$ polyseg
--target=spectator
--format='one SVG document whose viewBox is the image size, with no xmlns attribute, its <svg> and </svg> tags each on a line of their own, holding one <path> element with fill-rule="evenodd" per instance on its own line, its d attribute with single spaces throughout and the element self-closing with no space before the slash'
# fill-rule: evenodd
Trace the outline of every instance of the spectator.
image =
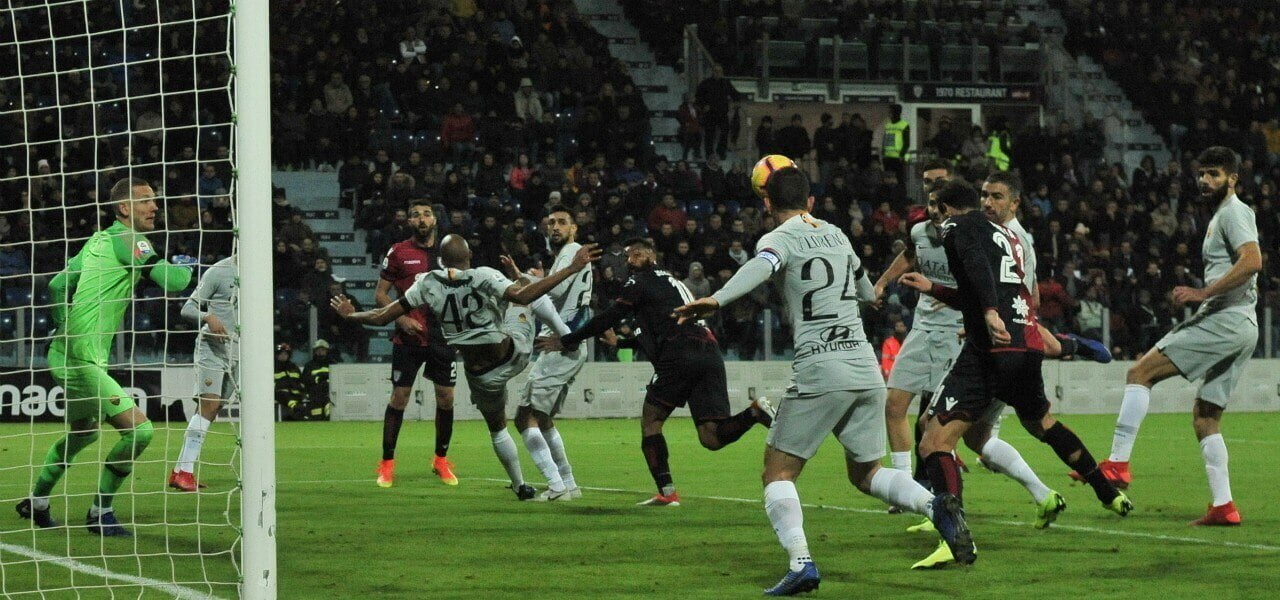
<svg viewBox="0 0 1280 600">
<path fill-rule="evenodd" d="M 698 105 L 690 100 L 690 96 L 686 93 L 683 97 L 682 101 L 677 110 L 678 127 L 677 136 L 682 148 L 682 158 L 688 161 L 691 157 L 700 159 L 704 156 L 703 151 L 703 127 L 700 118 L 701 114 Z"/>
<path fill-rule="evenodd" d="M 703 265 L 699 262 L 695 261 L 688 264 L 688 276 L 681 282 L 688 288 L 694 299 L 699 299 L 711 295 L 711 282 L 704 276 Z"/>
<path fill-rule="evenodd" d="M 811 148 L 811 142 L 809 134 L 803 125 L 803 117 L 799 114 L 795 114 L 791 117 L 790 125 L 779 130 L 777 136 L 777 145 L 780 153 L 794 160 L 803 161 L 807 156 Z"/>
<path fill-rule="evenodd" d="M 758 154 L 762 156 L 766 155 L 779 153 L 780 151 L 777 139 L 777 133 L 773 127 L 773 120 L 771 116 L 767 115 L 761 117 L 760 123 L 755 134 L 755 142 Z"/>
<path fill-rule="evenodd" d="M 465 160 L 474 151 L 475 143 L 476 127 L 474 119 L 464 111 L 461 103 L 457 102 L 453 106 L 451 112 L 445 116 L 441 127 L 440 142 L 454 160 Z"/>
<path fill-rule="evenodd" d="M 343 79 L 343 75 L 338 71 L 331 74 L 329 82 L 324 87 L 324 102 L 325 108 L 331 115 L 343 115 L 354 103 L 354 97 L 350 88 Z"/>
<path fill-rule="evenodd" d="M 537 123 L 542 120 L 543 112 L 543 106 L 538 93 L 534 88 L 531 78 L 526 77 L 521 79 L 520 86 L 514 97 L 514 105 L 516 117 L 527 124 Z"/>
<path fill-rule="evenodd" d="M 290 360 L 292 349 L 289 343 L 280 343 L 276 348 L 274 373 L 275 383 L 275 396 L 279 409 L 284 416 L 285 420 L 295 420 L 302 416 L 296 412 L 302 404 L 305 398 L 305 387 L 303 383 L 301 370 Z"/>
<path fill-rule="evenodd" d="M 707 157 L 714 153 L 723 159 L 727 154 L 731 104 L 741 99 L 741 95 L 725 77 L 723 68 L 718 64 L 712 68 L 712 76 L 699 83 L 694 96 L 701 111 L 701 120 L 705 133 L 704 152 Z"/>
<path fill-rule="evenodd" d="M 653 208 L 649 214 L 647 222 L 650 230 L 659 231 L 663 223 L 671 224 L 672 228 L 681 227 L 685 224 L 686 216 L 684 209 L 677 203 L 675 195 L 670 192 L 665 192 L 662 197 L 661 203 Z"/>
<path fill-rule="evenodd" d="M 316 302 L 318 307 L 327 307 L 329 285 L 335 283 L 328 260 L 324 258 L 318 257 L 313 261 L 311 270 L 304 275 L 301 282 L 301 288 L 307 290 L 311 298 Z"/>
<path fill-rule="evenodd" d="M 302 370 L 307 392 L 307 413 L 314 416 L 316 410 L 321 415 L 327 418 L 329 413 L 330 397 L 330 366 L 336 361 L 329 355 L 330 343 L 323 339 L 318 339 L 314 345 L 311 359 Z"/>
<path fill-rule="evenodd" d="M 315 235 L 313 230 L 303 219 L 302 213 L 294 211 L 290 216 L 289 221 L 284 224 L 280 229 L 280 235 L 288 245 L 296 251 L 301 251 L 302 239 L 314 239 Z"/>
<path fill-rule="evenodd" d="M 884 339 L 880 351 L 881 357 L 880 361 L 882 376 L 887 380 L 892 370 L 902 346 L 902 343 L 906 336 L 908 329 L 905 322 L 900 319 L 894 319 L 893 333 Z"/>
</svg>

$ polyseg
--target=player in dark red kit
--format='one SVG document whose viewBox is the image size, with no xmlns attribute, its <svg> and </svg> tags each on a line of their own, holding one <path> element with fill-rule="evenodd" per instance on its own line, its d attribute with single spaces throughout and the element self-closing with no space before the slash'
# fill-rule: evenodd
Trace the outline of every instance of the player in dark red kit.
<svg viewBox="0 0 1280 600">
<path fill-rule="evenodd" d="M 384 415 L 382 459 L 377 470 L 379 487 L 392 487 L 394 479 L 395 450 L 410 392 L 419 368 L 423 368 L 423 377 L 433 382 L 436 405 L 435 417 L 436 439 L 433 471 L 446 485 L 457 485 L 458 481 L 446 456 L 452 435 L 454 390 L 456 379 L 455 351 L 446 344 L 440 327 L 423 306 L 395 320 L 396 331 L 393 337 L 392 374 L 393 391 Z M 436 219 L 429 199 L 414 199 L 409 206 L 409 223 L 414 232 L 411 237 L 392 246 L 383 260 L 374 298 L 379 308 L 396 301 L 387 294 L 393 286 L 400 296 L 413 284 L 418 275 L 437 267 Z"/>
<path fill-rule="evenodd" d="M 1094 459 L 1077 435 L 1051 415 L 1041 374 L 1043 348 L 1029 292 L 1024 283 L 1022 247 L 1016 235 L 978 210 L 978 193 L 964 181 L 949 181 L 938 192 L 938 200 L 949 216 L 943 227 L 943 244 L 956 289 L 936 285 L 920 273 L 903 274 L 900 283 L 941 300 L 962 311 L 967 336 L 958 358 L 934 395 L 925 432 L 918 451 L 946 518 L 934 520 L 939 529 L 953 526 L 961 534 L 943 536 L 955 542 L 937 552 L 949 552 L 957 563 L 972 564 L 977 553 L 963 517 L 961 472 L 952 454 L 959 440 L 972 430 L 985 436 L 1005 405 L 1013 406 L 1021 423 L 1031 435 L 1052 447 L 1062 461 L 1083 475 L 1105 507 L 1123 516 L 1132 510 L 1132 503 L 1101 474 Z"/>
<path fill-rule="evenodd" d="M 662 433 L 663 424 L 674 409 L 688 404 L 701 444 L 708 449 L 717 450 L 737 440 L 758 422 L 767 426 L 772 420 L 772 408 L 765 399 L 756 400 L 750 407 L 731 417 L 724 363 L 715 335 L 699 320 L 681 324 L 672 316 L 674 309 L 695 300 L 686 286 L 667 272 L 657 268 L 655 248 L 646 240 L 632 240 L 625 249 L 631 274 L 619 297 L 608 308 L 577 330 L 559 338 L 553 336 L 538 339 L 537 347 L 545 352 L 575 347 L 584 340 L 603 334 L 629 315 L 637 319 L 640 344 L 654 366 L 655 373 L 648 386 L 641 417 L 643 453 L 659 492 L 639 505 L 676 506 L 680 502 L 670 473 L 667 444 Z"/>
</svg>

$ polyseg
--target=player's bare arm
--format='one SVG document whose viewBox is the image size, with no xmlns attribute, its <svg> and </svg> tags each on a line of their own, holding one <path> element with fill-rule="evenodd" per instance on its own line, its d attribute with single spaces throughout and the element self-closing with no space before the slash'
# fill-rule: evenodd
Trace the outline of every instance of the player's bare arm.
<svg viewBox="0 0 1280 600">
<path fill-rule="evenodd" d="M 507 288 L 503 298 L 517 304 L 528 304 L 547 293 L 561 282 L 585 268 L 589 264 L 599 259 L 602 253 L 597 244 L 585 244 L 576 252 L 572 262 L 568 267 L 550 275 L 550 276 L 528 285 L 515 284 Z"/>
<path fill-rule="evenodd" d="M 406 309 L 402 303 L 398 301 L 376 309 L 356 312 L 349 298 L 344 295 L 338 295 L 331 299 L 330 306 L 341 316 L 346 320 L 363 324 L 379 326 L 384 325 L 406 314 Z"/>
<path fill-rule="evenodd" d="M 878 303 L 882 300 L 886 289 L 889 284 L 915 268 L 915 252 L 913 246 L 909 245 L 898 254 L 883 274 L 879 277 L 874 285 L 874 302 Z"/>
<path fill-rule="evenodd" d="M 1227 273 L 1211 285 L 1204 288 L 1195 288 L 1187 286 L 1178 286 L 1173 289 L 1173 299 L 1176 305 L 1202 302 L 1213 297 L 1230 291 L 1249 282 L 1252 277 L 1261 271 L 1262 262 L 1259 244 L 1255 242 L 1246 242 L 1236 249 L 1238 258 Z"/>
<path fill-rule="evenodd" d="M 377 283 L 374 296 L 375 303 L 379 308 L 394 304 L 395 300 L 390 297 L 389 292 L 392 287 L 392 282 L 385 279 L 380 278 Z M 396 326 L 404 333 L 411 336 L 416 336 L 421 334 L 424 330 L 423 325 L 407 315 L 395 319 Z"/>
<path fill-rule="evenodd" d="M 678 323 L 682 324 L 690 320 L 699 319 L 711 316 L 720 308 L 719 302 L 713 298 L 708 296 L 674 309 L 672 316 L 678 319 Z"/>
</svg>

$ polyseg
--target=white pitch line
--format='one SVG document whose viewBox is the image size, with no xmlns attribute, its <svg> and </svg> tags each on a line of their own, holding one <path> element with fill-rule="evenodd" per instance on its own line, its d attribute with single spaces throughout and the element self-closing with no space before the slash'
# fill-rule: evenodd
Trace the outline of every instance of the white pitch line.
<svg viewBox="0 0 1280 600">
<path fill-rule="evenodd" d="M 181 600 L 219 600 L 218 597 L 202 591 L 155 579 L 139 576 L 117 573 L 92 565 L 47 553 L 27 547 L 0 542 L 0 552 L 9 552 L 90 575 L 111 580 L 118 580 L 163 592 Z"/>
</svg>

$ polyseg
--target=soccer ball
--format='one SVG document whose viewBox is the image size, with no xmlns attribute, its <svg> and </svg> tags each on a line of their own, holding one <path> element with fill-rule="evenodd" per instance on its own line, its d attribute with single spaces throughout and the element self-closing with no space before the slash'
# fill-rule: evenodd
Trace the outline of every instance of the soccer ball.
<svg viewBox="0 0 1280 600">
<path fill-rule="evenodd" d="M 791 159 L 785 156 L 777 154 L 767 155 L 760 159 L 753 168 L 751 175 L 751 186 L 756 195 L 761 198 L 765 198 L 765 192 L 764 188 L 771 174 L 780 169 L 788 167 L 797 167 L 796 163 Z"/>
</svg>

